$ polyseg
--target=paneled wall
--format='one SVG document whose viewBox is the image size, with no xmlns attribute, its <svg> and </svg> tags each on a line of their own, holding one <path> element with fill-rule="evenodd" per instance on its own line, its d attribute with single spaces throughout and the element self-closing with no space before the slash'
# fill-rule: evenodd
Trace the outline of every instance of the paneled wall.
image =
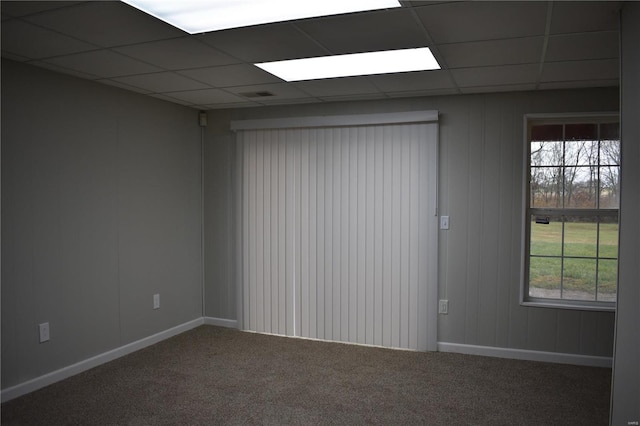
<svg viewBox="0 0 640 426">
<path fill-rule="evenodd" d="M 439 297 L 449 299 L 449 315 L 439 315 L 438 338 L 440 342 L 600 356 L 612 356 L 614 313 L 525 307 L 519 306 L 523 188 L 523 114 L 531 113 L 618 111 L 618 88 L 600 88 L 584 90 L 549 91 L 460 96 L 433 97 L 269 107 L 265 108 L 210 111 L 206 138 L 205 159 L 206 189 L 205 207 L 206 253 L 206 316 L 235 320 L 239 302 L 234 282 L 233 226 L 236 216 L 233 211 L 233 168 L 234 136 L 228 128 L 231 120 L 426 110 L 440 110 L 439 202 L 441 215 L 450 215 L 451 229 L 439 233 Z"/>
<path fill-rule="evenodd" d="M 201 266 L 200 135 L 196 111 L 99 84 L 4 60 L 2 64 L 2 388 L 5 389 L 202 316 Z M 38 343 L 38 323 L 50 322 L 50 342 Z M 153 310 L 153 295 L 160 293 L 161 309 Z"/>
<path fill-rule="evenodd" d="M 621 24 L 622 68 L 621 83 L 624 90 L 621 101 L 622 126 L 621 137 L 622 148 L 620 245 L 618 307 L 616 323 L 616 333 L 612 398 L 611 425 L 627 425 L 640 423 L 640 312 L 640 288 L 639 284 L 640 270 L 640 224 L 638 220 L 640 212 L 640 123 L 638 119 L 640 111 L 640 54 L 638 50 L 638 40 L 640 40 L 640 3 L 628 2 L 623 5 Z"/>
</svg>

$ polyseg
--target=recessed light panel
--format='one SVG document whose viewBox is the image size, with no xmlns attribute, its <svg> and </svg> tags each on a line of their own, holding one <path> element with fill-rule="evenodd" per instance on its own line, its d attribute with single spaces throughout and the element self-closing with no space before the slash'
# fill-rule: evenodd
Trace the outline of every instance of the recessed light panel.
<svg viewBox="0 0 640 426">
<path fill-rule="evenodd" d="M 392 73 L 441 69 L 429 48 L 419 48 L 372 52 L 300 59 L 260 63 L 254 65 L 288 82 L 297 81 L 342 77 Z"/>
<path fill-rule="evenodd" d="M 401 7 L 399 0 L 121 0 L 124 2 L 191 34 L 269 23 L 371 10 Z"/>
</svg>

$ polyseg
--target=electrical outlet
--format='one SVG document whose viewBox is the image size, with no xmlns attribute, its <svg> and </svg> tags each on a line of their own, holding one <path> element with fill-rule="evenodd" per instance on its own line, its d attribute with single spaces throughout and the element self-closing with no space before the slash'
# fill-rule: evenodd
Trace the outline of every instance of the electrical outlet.
<svg viewBox="0 0 640 426">
<path fill-rule="evenodd" d="M 441 314 L 448 314 L 448 300 L 446 300 L 442 299 L 444 300 L 439 300 L 439 308 L 438 313 Z"/>
<path fill-rule="evenodd" d="M 50 323 L 46 322 L 45 323 L 39 324 L 39 342 L 41 343 L 46 342 L 50 340 L 50 335 L 49 324 Z"/>
<path fill-rule="evenodd" d="M 153 308 L 154 310 L 160 308 L 160 295 L 158 294 L 154 294 L 153 297 Z"/>
</svg>

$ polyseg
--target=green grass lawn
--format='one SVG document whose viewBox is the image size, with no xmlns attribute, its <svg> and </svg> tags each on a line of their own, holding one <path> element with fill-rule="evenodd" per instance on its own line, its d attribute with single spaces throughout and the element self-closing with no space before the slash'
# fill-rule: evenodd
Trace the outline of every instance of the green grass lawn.
<svg viewBox="0 0 640 426">
<path fill-rule="evenodd" d="M 618 224 L 601 223 L 599 233 L 599 253 L 596 249 L 598 229 L 596 223 L 576 222 L 566 222 L 565 227 L 563 286 L 564 290 L 572 290 L 595 294 L 596 281 L 599 293 L 615 293 L 617 277 Z M 549 289 L 560 289 L 561 259 L 535 256 L 562 256 L 562 222 L 553 222 L 547 225 L 532 222 L 531 227 L 530 273 L 529 282 L 530 287 Z M 584 257 L 588 259 L 573 259 L 569 256 Z"/>
</svg>

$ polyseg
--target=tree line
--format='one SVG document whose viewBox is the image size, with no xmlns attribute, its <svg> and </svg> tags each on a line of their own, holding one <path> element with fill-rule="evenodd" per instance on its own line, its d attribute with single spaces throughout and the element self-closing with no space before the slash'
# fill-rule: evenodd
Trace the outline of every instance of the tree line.
<svg viewBox="0 0 640 426">
<path fill-rule="evenodd" d="M 580 141 L 531 141 L 531 162 L 530 177 L 531 207 L 536 208 L 618 208 L 619 203 L 620 163 L 620 144 L 618 140 Z"/>
</svg>

